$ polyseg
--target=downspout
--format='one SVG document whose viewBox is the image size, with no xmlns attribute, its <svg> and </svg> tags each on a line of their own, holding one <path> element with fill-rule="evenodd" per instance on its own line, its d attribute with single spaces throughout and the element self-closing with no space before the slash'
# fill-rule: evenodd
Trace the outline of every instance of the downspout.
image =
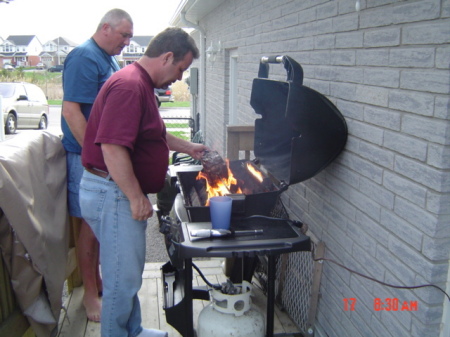
<svg viewBox="0 0 450 337">
<path fill-rule="evenodd" d="M 203 134 L 204 140 L 206 137 L 206 109 L 206 105 L 205 84 L 206 80 L 205 76 L 206 72 L 206 35 L 205 30 L 198 25 L 191 22 L 187 20 L 185 16 L 187 12 L 183 11 L 180 14 L 181 23 L 189 28 L 193 28 L 199 31 L 200 35 L 200 58 L 199 81 L 199 106 L 200 120 L 200 124 Z"/>
</svg>

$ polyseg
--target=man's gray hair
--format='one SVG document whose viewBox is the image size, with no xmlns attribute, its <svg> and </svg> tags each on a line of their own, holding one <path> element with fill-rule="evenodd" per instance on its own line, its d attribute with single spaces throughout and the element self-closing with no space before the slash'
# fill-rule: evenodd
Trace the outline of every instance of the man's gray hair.
<svg viewBox="0 0 450 337">
<path fill-rule="evenodd" d="M 116 27 L 123 19 L 129 21 L 132 25 L 133 23 L 131 16 L 125 11 L 124 10 L 115 8 L 109 11 L 104 15 L 99 24 L 97 28 L 97 32 L 101 30 L 103 24 L 108 24 L 112 27 Z"/>
</svg>

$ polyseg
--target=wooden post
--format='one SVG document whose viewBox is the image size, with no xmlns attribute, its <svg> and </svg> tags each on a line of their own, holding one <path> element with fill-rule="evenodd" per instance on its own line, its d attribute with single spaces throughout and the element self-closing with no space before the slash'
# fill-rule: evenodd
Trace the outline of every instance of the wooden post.
<svg viewBox="0 0 450 337">
<path fill-rule="evenodd" d="M 81 225 L 81 219 L 76 217 L 69 216 L 70 235 L 69 248 L 69 256 L 68 267 L 66 271 L 68 286 L 68 290 L 70 294 L 74 288 L 82 285 L 82 279 L 77 257 L 78 241 Z"/>
<path fill-rule="evenodd" d="M 228 125 L 227 128 L 227 157 L 230 161 L 239 159 L 239 151 L 245 151 L 245 159 L 248 160 L 250 159 L 250 153 L 254 148 L 254 125 Z"/>
</svg>

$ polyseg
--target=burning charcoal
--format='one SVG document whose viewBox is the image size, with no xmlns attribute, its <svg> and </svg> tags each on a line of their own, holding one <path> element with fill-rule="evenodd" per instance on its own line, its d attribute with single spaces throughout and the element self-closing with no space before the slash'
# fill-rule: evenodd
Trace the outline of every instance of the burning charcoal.
<svg viewBox="0 0 450 337">
<path fill-rule="evenodd" d="M 212 182 L 228 178 L 228 171 L 226 163 L 217 151 L 207 151 L 201 160 L 203 167 L 203 172 L 205 172 L 208 177 L 208 181 Z"/>
</svg>

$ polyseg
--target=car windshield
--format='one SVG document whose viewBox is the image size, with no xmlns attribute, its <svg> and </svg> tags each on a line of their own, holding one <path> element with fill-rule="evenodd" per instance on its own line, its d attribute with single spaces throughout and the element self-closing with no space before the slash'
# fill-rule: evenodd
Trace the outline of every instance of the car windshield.
<svg viewBox="0 0 450 337">
<path fill-rule="evenodd" d="M 4 97 L 5 98 L 9 98 L 13 96 L 14 92 L 14 86 L 9 84 L 0 83 L 0 96 Z"/>
</svg>

